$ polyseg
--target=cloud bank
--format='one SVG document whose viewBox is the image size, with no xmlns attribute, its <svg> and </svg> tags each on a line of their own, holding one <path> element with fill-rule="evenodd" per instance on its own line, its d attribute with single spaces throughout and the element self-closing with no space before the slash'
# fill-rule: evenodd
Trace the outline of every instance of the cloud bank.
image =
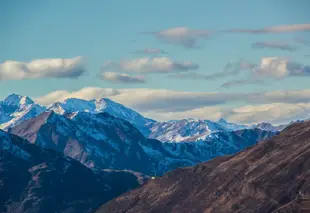
<svg viewBox="0 0 310 213">
<path fill-rule="evenodd" d="M 199 67 L 198 65 L 194 63 L 189 61 L 185 61 L 181 62 L 175 61 L 167 57 L 156 57 L 152 58 L 144 57 L 146 58 L 141 58 L 130 60 L 126 60 L 119 62 L 107 61 L 102 67 L 101 71 L 104 72 L 131 72 L 147 74 L 152 73 L 164 73 L 181 72 L 193 70 L 197 70 Z"/>
<path fill-rule="evenodd" d="M 145 49 L 136 51 L 133 53 L 140 54 L 152 55 L 163 54 L 167 54 L 167 52 L 163 50 L 155 48 L 147 48 Z"/>
<path fill-rule="evenodd" d="M 252 48 L 256 49 L 258 48 L 263 49 L 261 48 L 276 49 L 287 51 L 293 52 L 294 51 L 298 48 L 294 46 L 283 42 L 256 42 L 252 44 Z"/>
<path fill-rule="evenodd" d="M 254 66 L 254 67 L 249 73 L 249 77 L 245 79 L 237 79 L 225 82 L 222 86 L 227 88 L 238 85 L 241 86 L 247 84 L 262 84 L 269 80 L 276 79 L 282 79 L 295 76 L 299 76 L 310 77 L 310 66 L 285 58 L 277 57 L 265 57 L 260 59 L 260 63 Z M 235 69 L 239 69 L 238 64 Z"/>
<path fill-rule="evenodd" d="M 110 72 L 103 72 L 100 74 L 100 78 L 103 80 L 104 80 L 116 83 L 134 84 L 137 83 L 146 83 L 146 81 L 144 77 L 142 76 L 133 76 L 126 74 Z"/>
<path fill-rule="evenodd" d="M 88 100 L 106 97 L 132 108 L 146 116 L 159 120 L 164 121 L 172 119 L 182 119 L 190 117 L 195 118 L 216 120 L 222 117 L 230 121 L 249 124 L 265 121 L 271 122 L 277 124 L 288 122 L 295 119 L 304 119 L 310 117 L 310 90 L 282 91 L 275 91 L 260 93 L 233 93 L 211 92 L 189 92 L 169 90 L 143 89 L 116 89 L 92 87 L 88 87 L 80 90 L 71 92 L 67 91 L 58 91 L 50 93 L 44 96 L 35 98 L 38 103 L 46 105 L 72 97 L 76 98 L 80 98 Z M 233 103 L 231 108 L 223 105 L 228 103 Z"/>
<path fill-rule="evenodd" d="M 277 33 L 282 33 L 301 32 L 310 32 L 310 23 L 305 23 L 307 24 L 301 24 L 283 25 L 275 26 L 257 29 L 236 28 L 234 29 L 226 30 L 226 32 L 246 33 L 255 34 Z"/>
<path fill-rule="evenodd" d="M 211 74 L 198 73 L 194 72 L 188 73 L 179 73 L 173 74 L 168 77 L 170 77 L 178 79 L 183 79 L 202 80 L 213 80 L 220 79 L 231 76 L 235 76 L 239 74 L 240 72 L 244 71 L 248 71 L 253 69 L 254 67 L 255 69 L 255 65 L 248 62 L 244 60 L 240 60 L 239 62 L 235 63 L 227 63 L 223 71 L 218 72 Z"/>
</svg>

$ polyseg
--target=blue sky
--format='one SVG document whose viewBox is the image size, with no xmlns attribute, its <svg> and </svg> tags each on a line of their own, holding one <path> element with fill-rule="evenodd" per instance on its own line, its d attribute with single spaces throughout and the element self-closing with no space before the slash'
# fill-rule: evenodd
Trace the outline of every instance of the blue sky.
<svg viewBox="0 0 310 213">
<path fill-rule="evenodd" d="M 276 69 L 283 58 L 288 58 L 291 64 L 305 67 L 303 72 L 308 74 L 310 62 L 310 35 L 310 15 L 308 9 L 310 5 L 309 0 L 237 0 L 233 1 L 221 0 L 196 0 L 192 1 L 178 0 L 159 0 L 155 1 L 135 0 L 131 1 L 73 0 L 30 0 L 26 1 L 2 0 L 0 4 L 0 63 L 3 64 L 7 61 L 28 62 L 38 59 L 71 59 L 78 56 L 82 57 L 83 65 L 82 72 L 73 77 L 44 74 L 21 77 L 13 77 L 16 66 L 10 68 L 11 77 L 1 73 L 4 68 L 0 66 L 0 99 L 13 92 L 37 98 L 59 91 L 75 92 L 87 87 L 122 89 L 129 88 L 133 89 L 140 88 L 152 90 L 171 90 L 206 93 L 210 92 L 225 93 L 260 93 L 276 91 L 308 90 L 310 75 L 297 75 L 293 69 L 280 78 L 270 73 L 270 67 L 262 72 L 269 72 L 258 80 L 250 71 L 208 79 L 189 77 L 194 73 L 204 77 L 222 72 L 229 61 L 235 69 L 240 69 L 240 59 L 249 64 L 254 64 L 256 71 L 260 66 L 261 58 L 276 57 L 282 59 L 274 62 Z M 152 63 L 141 69 L 131 69 L 138 58 L 148 58 L 149 62 L 158 57 L 164 57 L 173 63 L 162 72 L 155 70 Z M 289 29 L 285 32 L 275 32 L 263 33 L 229 32 L 233 29 L 264 29 L 270 27 L 299 25 L 305 24 L 297 29 Z M 166 51 L 162 54 L 138 54 L 133 52 L 154 48 Z M 171 35 L 163 32 L 177 27 L 189 30 Z M 195 41 L 199 48 L 183 45 L 183 38 Z M 233 102 L 226 102 L 224 107 L 241 106 L 248 103 L 244 101 L 237 104 Z M 125 98 L 116 100 L 132 106 L 136 105 Z M 114 73 L 112 77 L 99 77 L 100 72 Z M 232 80 L 239 81 L 229 87 L 220 86 Z M 265 48 L 253 48 L 258 41 Z M 183 61 L 188 61 L 198 67 L 189 66 Z M 104 66 L 108 61 L 113 61 L 112 65 Z M 136 75 L 144 79 L 137 82 Z M 179 78 L 184 73 L 187 77 Z"/>
</svg>

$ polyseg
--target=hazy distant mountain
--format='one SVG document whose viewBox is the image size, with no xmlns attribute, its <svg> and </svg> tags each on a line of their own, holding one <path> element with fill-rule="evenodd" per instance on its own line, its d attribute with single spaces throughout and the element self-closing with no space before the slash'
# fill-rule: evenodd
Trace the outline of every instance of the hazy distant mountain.
<svg viewBox="0 0 310 213">
<path fill-rule="evenodd" d="M 71 212 L 78 213 L 84 213 L 95 209 L 101 204 L 139 185 L 138 177 L 132 173 L 119 171 L 115 172 L 111 171 L 93 171 L 74 160 L 52 150 L 45 150 L 38 147 L 19 137 L 7 133 L 0 130 L 0 212 L 5 213 L 53 213 L 58 212 L 67 213 Z"/>
<path fill-rule="evenodd" d="M 242 129 L 246 129 L 250 127 L 247 125 L 237 124 L 229 122 L 228 122 L 224 119 L 222 118 L 218 120 L 217 124 L 221 125 L 222 127 L 226 129 L 226 131 L 233 131 Z"/>
<path fill-rule="evenodd" d="M 243 125 L 239 125 L 230 123 L 227 123 L 223 118 L 218 122 L 208 121 L 210 120 L 188 119 L 183 119 L 181 120 L 174 120 L 166 122 L 161 122 L 153 123 L 150 128 L 150 132 L 149 137 L 155 139 L 165 142 L 189 142 L 202 141 L 206 139 L 206 137 L 212 133 L 222 131 L 233 131 L 241 129 L 246 129 L 247 127 Z"/>
<path fill-rule="evenodd" d="M 285 125 L 281 125 L 275 126 L 271 124 L 266 122 L 263 122 L 256 125 L 253 125 L 252 129 L 253 128 L 258 128 L 268 131 L 281 131 L 290 124 Z"/>
<path fill-rule="evenodd" d="M 306 213 L 310 212 L 310 121 L 296 123 L 288 127 L 278 135 L 269 140 L 260 142 L 256 145 L 232 156 L 218 157 L 212 160 L 193 167 L 181 168 L 166 174 L 162 177 L 150 181 L 146 184 L 139 188 L 126 193 L 102 206 L 96 213 L 119 213 L 123 212 L 134 213 L 168 212 L 175 213 L 199 213 L 203 212 L 230 213 L 234 212 L 243 213 Z"/>
</svg>

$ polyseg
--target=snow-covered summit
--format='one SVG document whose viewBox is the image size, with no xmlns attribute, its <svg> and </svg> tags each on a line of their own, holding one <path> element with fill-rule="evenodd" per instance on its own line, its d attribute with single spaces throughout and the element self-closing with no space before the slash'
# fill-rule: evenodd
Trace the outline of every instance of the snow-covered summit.
<svg viewBox="0 0 310 213">
<path fill-rule="evenodd" d="M 11 94 L 6 98 L 2 101 L 0 101 L 0 129 L 6 129 L 15 125 L 23 121 L 36 116 L 45 111 L 47 109 L 35 103 L 28 97 L 15 94 Z"/>
<path fill-rule="evenodd" d="M 94 99 L 89 101 L 75 98 L 70 98 L 61 102 L 57 102 L 51 105 L 48 109 L 53 111 L 59 114 L 64 114 L 78 112 L 85 112 L 96 113 L 105 112 L 109 113 L 114 116 L 128 121 L 140 130 L 144 135 L 148 135 L 148 128 L 145 126 L 149 123 L 155 122 L 155 121 L 144 117 L 140 114 L 133 110 L 111 100 L 106 98 L 98 99 Z"/>
<path fill-rule="evenodd" d="M 57 102 L 48 107 L 48 109 L 53 111 L 59 114 L 71 113 L 80 111 L 84 111 L 95 112 L 96 110 L 96 109 L 95 105 L 91 102 L 86 100 L 74 98 L 70 98 L 66 99 L 62 102 Z"/>
<path fill-rule="evenodd" d="M 22 106 L 29 105 L 34 103 L 29 97 L 25 96 L 18 95 L 14 93 L 10 95 L 5 98 L 4 101 L 0 101 L 6 103 L 7 105 L 11 105 L 15 106 L 19 105 Z"/>
<path fill-rule="evenodd" d="M 226 120 L 222 118 L 217 122 L 212 121 L 208 120 L 202 120 L 194 118 L 189 118 L 187 119 L 177 120 L 173 120 L 165 122 L 158 122 L 153 124 L 150 129 L 151 132 L 149 137 L 155 139 L 166 142 L 192 142 L 204 140 L 211 134 L 215 132 L 233 131 L 250 128 L 245 125 L 241 125 L 227 122 Z"/>
<path fill-rule="evenodd" d="M 106 98 L 89 100 L 85 100 L 76 98 L 68 98 L 61 102 L 57 102 L 51 105 L 47 108 L 43 106 L 37 104 L 27 96 L 23 96 L 15 94 L 11 94 L 6 98 L 2 101 L 0 101 L 0 129 L 7 129 L 25 120 L 35 117 L 45 111 L 53 111 L 58 114 L 62 115 L 67 114 L 78 112 L 101 113 L 106 112 L 116 117 L 126 120 L 132 124 L 142 132 L 146 137 L 149 133 L 149 129 L 147 126 L 147 124 L 156 122 L 154 120 L 143 117 L 142 115 L 135 111 L 111 100 Z"/>
<path fill-rule="evenodd" d="M 204 139 L 213 132 L 222 131 L 226 130 L 222 126 L 214 122 L 208 120 L 190 119 L 183 119 L 181 120 L 174 120 L 160 123 L 158 122 L 151 126 L 151 132 L 149 137 L 155 139 L 165 142 L 180 142 L 189 141 L 191 142 Z"/>
<path fill-rule="evenodd" d="M 258 124 L 252 125 L 252 128 L 258 128 L 263 130 L 270 131 L 274 132 L 281 131 L 287 126 L 289 125 L 281 125 L 275 126 L 277 125 L 272 125 L 272 124 L 267 122 L 263 122 Z M 292 125 L 292 122 L 291 123 Z"/>
</svg>

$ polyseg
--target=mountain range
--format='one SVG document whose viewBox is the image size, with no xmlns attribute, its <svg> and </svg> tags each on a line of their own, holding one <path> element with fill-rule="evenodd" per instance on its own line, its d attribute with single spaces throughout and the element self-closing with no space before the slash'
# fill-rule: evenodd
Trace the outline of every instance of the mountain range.
<svg viewBox="0 0 310 213">
<path fill-rule="evenodd" d="M 269 123 L 263 123 L 252 125 L 246 125 L 230 123 L 223 119 L 216 121 L 193 119 L 185 119 L 160 122 L 144 117 L 137 112 L 120 104 L 108 99 L 88 100 L 69 98 L 62 102 L 57 102 L 47 107 L 37 104 L 28 97 L 13 94 L 0 102 L 0 126 L 4 131 L 0 130 L 0 167 L 1 175 L 0 180 L 1 200 L 0 212 L 10 213 L 73 212 L 91 212 L 100 205 L 129 190 L 144 184 L 150 176 L 163 176 L 160 180 L 180 171 L 191 171 L 190 166 L 199 165 L 193 168 L 204 168 L 202 162 L 209 161 L 210 164 L 230 158 L 225 156 L 248 150 L 253 145 L 260 146 L 259 141 L 267 140 L 279 134 L 287 125 L 275 126 Z M 113 201 L 103 206 L 100 211 L 107 212 L 123 212 L 130 211 L 144 212 L 133 204 L 137 199 L 152 207 L 150 213 L 159 210 L 166 211 L 159 205 L 153 208 L 142 192 L 140 198 L 124 198 L 124 202 L 128 200 L 129 204 L 120 203 L 120 210 L 115 210 L 118 202 Z M 170 183 L 164 189 L 169 191 L 170 187 L 188 183 L 178 180 L 174 183 Z M 231 174 L 226 172 L 225 168 L 219 168 L 226 176 Z M 161 189 L 155 189 L 154 198 L 159 199 L 156 193 Z M 297 125 L 304 121 L 297 121 L 289 124 Z M 144 187 L 154 183 L 151 179 Z M 205 180 L 199 179 L 198 183 L 204 183 Z M 18 177 L 20 173 L 25 174 L 22 178 Z M 202 178 L 208 175 L 201 172 Z M 191 173 L 183 173 L 191 177 Z M 158 204 L 152 199 L 153 205 Z M 203 208 L 198 205 L 197 210 Z M 146 190 L 153 191 L 152 187 Z M 234 172 L 232 167 L 229 171 Z"/>
<path fill-rule="evenodd" d="M 59 114 L 64 114 L 76 112 L 87 112 L 92 113 L 107 112 L 119 118 L 125 119 L 137 127 L 144 134 L 148 135 L 148 129 L 146 125 L 155 121 L 151 119 L 145 118 L 138 113 L 122 105 L 105 98 L 98 100 L 94 100 L 88 101 L 80 99 L 72 98 L 67 99 L 62 102 L 57 102 L 47 107 L 38 105 L 28 97 L 15 94 L 12 94 L 0 102 L 0 129 L 7 129 L 14 126 L 19 123 L 30 118 L 32 118 L 40 114 L 45 111 L 53 111 Z"/>
<path fill-rule="evenodd" d="M 208 120 L 190 119 L 175 120 L 164 122 L 159 122 L 149 118 L 146 118 L 137 112 L 131 109 L 109 99 L 104 98 L 90 101 L 74 98 L 69 98 L 61 102 L 57 102 L 48 106 L 42 106 L 34 102 L 28 97 L 15 94 L 12 94 L 0 102 L 0 128 L 5 130 L 14 126 L 28 119 L 35 117 L 45 111 L 53 111 L 56 113 L 61 115 L 78 112 L 88 112 L 94 114 L 106 112 L 118 118 L 124 119 L 129 122 L 134 126 L 146 137 L 159 140 L 163 142 L 189 142 L 202 140 L 207 136 L 212 133 L 220 131 L 233 131 L 243 129 L 250 129 L 257 128 L 269 131 L 280 131 L 288 125 L 275 126 L 269 123 L 262 123 L 254 125 L 245 125 L 230 123 L 221 118 L 218 122 Z"/>
<path fill-rule="evenodd" d="M 123 193 L 140 185 L 141 177 L 129 172 L 121 171 L 108 171 L 92 170 L 72 159 L 52 150 L 44 149 L 30 143 L 26 140 L 14 135 L 4 132 L 0 130 L 0 212 L 5 213 L 32 213 L 36 212 L 53 213 L 59 212 L 66 213 L 83 213 L 93 211 L 103 203 Z"/>
<path fill-rule="evenodd" d="M 219 122 L 214 122 L 209 120 L 189 119 L 183 119 L 181 120 L 173 120 L 165 122 L 160 122 L 152 123 L 148 137 L 151 138 L 157 139 L 164 142 L 185 142 L 202 141 L 206 139 L 209 135 L 215 132 L 234 131 L 242 129 L 250 128 L 248 126 L 229 123 L 223 119 L 220 119 Z M 255 126 L 251 127 L 255 129 Z M 264 129 L 263 127 L 259 129 Z M 268 131 L 273 131 L 269 129 Z"/>
<path fill-rule="evenodd" d="M 87 101 L 73 98 L 60 102 L 55 103 L 48 107 L 40 106 L 27 97 L 13 94 L 0 103 L 0 110 L 3 118 L 2 126 L 9 132 L 24 138 L 44 149 L 52 149 L 76 160 L 89 168 L 96 169 L 107 169 L 130 170 L 144 173 L 148 175 L 161 175 L 168 171 L 184 166 L 191 166 L 218 156 L 234 153 L 254 144 L 258 141 L 269 138 L 277 133 L 270 124 L 267 131 L 262 128 L 251 127 L 230 123 L 222 119 L 217 122 L 206 120 L 185 119 L 176 121 L 158 122 L 144 117 L 131 109 L 107 99 L 103 99 Z"/>
<path fill-rule="evenodd" d="M 135 111 L 124 106 L 109 99 L 104 98 L 97 100 L 92 100 L 88 101 L 80 99 L 74 98 L 70 98 L 61 102 L 57 102 L 48 107 L 48 109 L 53 111 L 59 114 L 64 114 L 78 112 L 84 112 L 95 113 L 106 112 L 114 116 L 125 120 L 129 122 L 139 129 L 141 133 L 147 136 L 149 133 L 147 126 L 147 124 L 156 122 L 154 120 L 146 118 L 141 115 Z"/>
<path fill-rule="evenodd" d="M 8 130 L 12 134 L 20 136 L 45 149 L 52 149 L 77 160 L 89 168 L 100 169 L 126 169 L 144 173 L 150 175 L 159 175 L 182 166 L 188 166 L 214 158 L 216 156 L 235 153 L 263 139 L 271 137 L 276 133 L 259 129 L 248 129 L 229 132 L 216 132 L 208 136 L 203 141 L 197 142 L 164 143 L 154 139 L 146 138 L 140 131 L 127 121 L 113 116 L 108 113 L 99 113 L 95 114 L 86 112 L 79 112 L 62 115 L 51 111 L 42 113 L 38 116 L 20 123 Z"/>
<path fill-rule="evenodd" d="M 234 155 L 218 157 L 205 163 L 199 164 L 193 167 L 180 168 L 168 173 L 161 177 L 154 180 L 149 180 L 146 184 L 141 187 L 126 193 L 103 205 L 96 213 L 151 213 L 160 212 L 183 213 L 229 213 L 306 213 L 310 212 L 310 121 L 306 121 L 293 124 L 277 135 L 268 140 L 261 142 Z"/>
</svg>

